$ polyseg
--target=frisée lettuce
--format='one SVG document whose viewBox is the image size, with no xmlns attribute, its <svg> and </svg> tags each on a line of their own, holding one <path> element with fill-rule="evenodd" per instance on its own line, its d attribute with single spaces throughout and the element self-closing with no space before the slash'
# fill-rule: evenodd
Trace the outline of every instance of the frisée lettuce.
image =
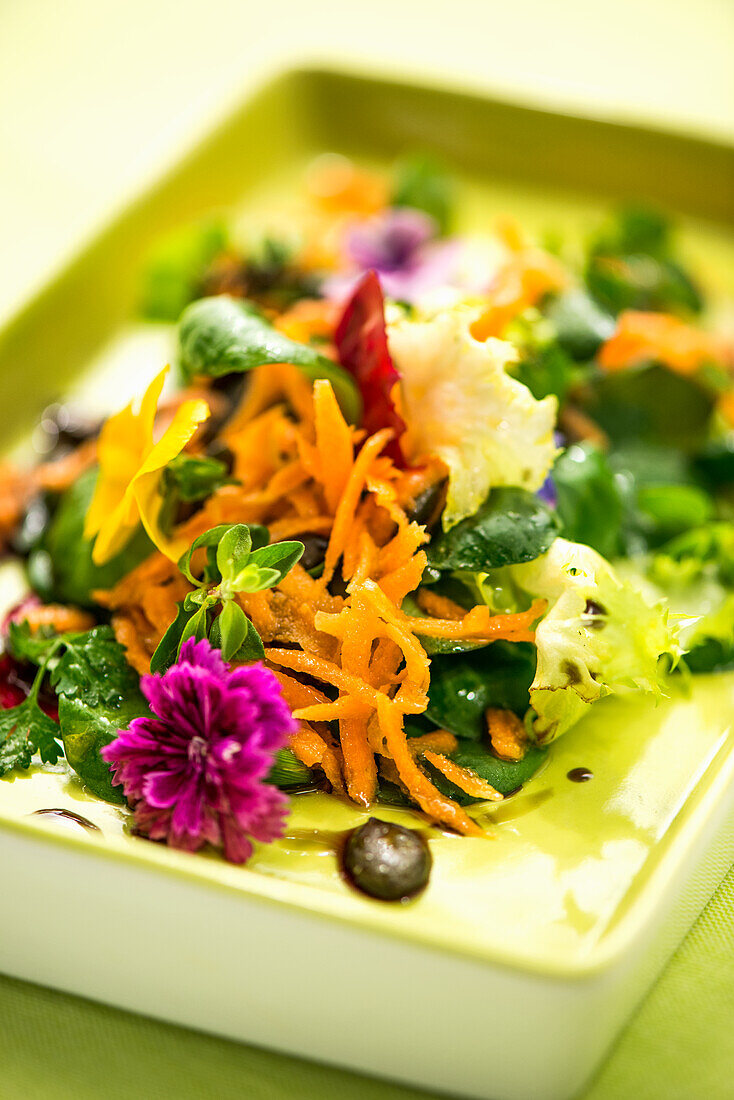
<svg viewBox="0 0 734 1100">
<path fill-rule="evenodd" d="M 577 722 L 592 703 L 609 694 L 639 691 L 661 694 L 665 673 L 677 662 L 682 653 L 674 626 L 669 622 L 667 611 L 660 605 L 649 604 L 633 584 L 621 580 L 611 565 L 590 547 L 557 538 L 548 552 L 530 563 L 509 567 L 515 585 L 529 596 L 548 599 L 549 607 L 536 632 L 537 660 L 536 673 L 530 688 L 530 703 L 535 715 L 530 728 L 540 744 L 554 740 Z"/>
<path fill-rule="evenodd" d="M 434 453 L 444 461 L 449 471 L 449 488 L 443 523 L 445 530 L 478 510 L 494 486 L 514 486 L 534 491 L 542 485 L 556 455 L 553 433 L 558 405 L 553 395 L 537 401 L 527 387 L 506 373 L 518 356 L 510 342 L 493 338 L 478 342 L 469 330 L 478 313 L 472 307 L 457 307 L 420 320 L 402 319 L 388 324 L 389 349 L 401 379 L 402 412 L 407 425 L 406 446 L 412 458 Z"/>
</svg>

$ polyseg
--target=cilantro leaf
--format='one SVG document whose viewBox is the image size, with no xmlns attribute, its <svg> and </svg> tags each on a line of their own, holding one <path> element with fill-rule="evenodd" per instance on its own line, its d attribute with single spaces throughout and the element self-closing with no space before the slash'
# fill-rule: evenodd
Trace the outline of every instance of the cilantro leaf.
<svg viewBox="0 0 734 1100">
<path fill-rule="evenodd" d="M 41 759 L 46 763 L 56 763 L 63 753 L 58 740 L 60 733 L 58 725 L 42 711 L 37 702 L 36 696 L 42 673 L 39 673 L 36 684 L 27 699 L 16 707 L 0 711 L 0 777 L 13 769 L 25 770 L 30 766 L 32 757 L 36 751 L 40 751 Z"/>
<path fill-rule="evenodd" d="M 128 693 L 137 689 L 138 676 L 125 660 L 124 650 L 116 640 L 110 626 L 99 626 L 83 634 L 61 635 L 66 650 L 51 674 L 51 682 L 58 694 L 69 698 L 82 697 L 88 706 L 93 707 L 101 704 L 118 705 L 125 699 Z"/>
</svg>

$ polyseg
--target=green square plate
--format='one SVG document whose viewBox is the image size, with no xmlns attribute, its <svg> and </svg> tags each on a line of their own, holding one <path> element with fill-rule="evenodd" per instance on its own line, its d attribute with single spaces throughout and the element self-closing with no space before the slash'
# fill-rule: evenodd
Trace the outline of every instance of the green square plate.
<svg viewBox="0 0 734 1100">
<path fill-rule="evenodd" d="M 64 767 L 39 769 L 0 782 L 0 969 L 15 975 L 210 1031 L 464 1095 L 509 1100 L 562 1098 L 578 1090 L 734 858 L 734 676 L 700 677 L 688 695 L 675 685 L 659 707 L 645 701 L 606 701 L 553 748 L 546 769 L 523 791 L 489 814 L 489 839 L 459 839 L 437 834 L 431 841 L 435 864 L 429 888 L 419 900 L 402 908 L 373 902 L 351 892 L 340 878 L 331 836 L 364 820 L 364 813 L 321 794 L 298 798 L 286 839 L 258 850 L 245 869 L 202 855 L 188 856 L 128 835 L 121 812 L 90 797 Z M 536 111 L 478 97 L 330 71 L 289 71 L 222 122 L 101 234 L 0 333 L 0 408 L 7 445 L 22 439 L 43 407 L 69 390 L 97 411 L 118 407 L 161 366 L 171 348 L 168 328 L 132 323 L 143 258 L 153 240 L 172 227 L 235 204 L 254 222 L 269 218 L 312 155 L 334 149 L 377 164 L 414 148 L 437 151 L 456 171 L 462 187 L 461 228 L 474 228 L 511 212 L 531 227 L 579 234 L 617 197 L 650 198 L 681 215 L 683 247 L 708 278 L 713 299 L 734 298 L 733 149 L 699 140 Z M 73 809 L 97 825 L 95 833 L 37 809 Z M 590 768 L 595 778 L 581 786 L 567 781 L 569 769 Z M 8 600 L 18 579 L 10 567 L 0 577 Z"/>
</svg>

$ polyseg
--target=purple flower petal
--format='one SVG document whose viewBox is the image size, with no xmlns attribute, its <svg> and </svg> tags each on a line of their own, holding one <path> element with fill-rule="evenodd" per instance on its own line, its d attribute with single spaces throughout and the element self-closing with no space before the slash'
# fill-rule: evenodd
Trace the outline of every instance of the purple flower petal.
<svg viewBox="0 0 734 1100">
<path fill-rule="evenodd" d="M 207 641 L 184 643 L 177 664 L 161 675 L 143 676 L 141 686 L 155 716 L 135 718 L 101 754 L 112 767 L 114 783 L 121 785 L 133 811 L 138 831 L 152 839 L 165 840 L 170 846 L 196 852 L 205 842 L 222 849 L 227 859 L 243 863 L 252 852 L 251 838 L 266 842 L 282 835 L 288 803 L 286 796 L 265 781 L 277 750 L 285 746 L 297 727 L 273 673 L 260 664 L 230 668 Z"/>
</svg>

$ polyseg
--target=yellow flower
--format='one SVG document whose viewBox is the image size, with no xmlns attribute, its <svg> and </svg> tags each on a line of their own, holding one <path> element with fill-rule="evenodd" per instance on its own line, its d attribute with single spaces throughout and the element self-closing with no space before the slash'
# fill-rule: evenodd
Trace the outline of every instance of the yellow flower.
<svg viewBox="0 0 734 1100">
<path fill-rule="evenodd" d="M 85 519 L 84 535 L 88 540 L 96 536 L 92 558 L 97 565 L 108 561 L 124 548 L 140 522 L 156 547 L 175 562 L 186 549 L 185 544 L 164 534 L 159 524 L 163 498 L 160 488 L 164 467 L 182 451 L 200 424 L 209 417 L 209 407 L 204 400 L 188 400 L 179 406 L 170 425 L 158 441 L 154 442 L 153 431 L 158 402 L 169 367 L 165 367 L 149 385 L 136 412 L 132 402 L 120 412 L 107 420 L 101 432 L 98 447 L 99 474 L 94 495 Z"/>
</svg>

